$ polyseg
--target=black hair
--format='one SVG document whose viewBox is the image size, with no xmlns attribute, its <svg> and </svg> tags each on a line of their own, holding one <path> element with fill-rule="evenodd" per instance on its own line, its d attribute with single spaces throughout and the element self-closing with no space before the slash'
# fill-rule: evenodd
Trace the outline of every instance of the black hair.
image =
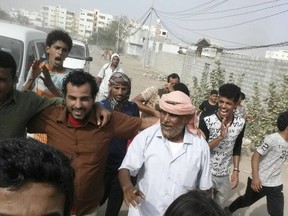
<svg viewBox="0 0 288 216">
<path fill-rule="evenodd" d="M 240 97 L 240 99 L 245 100 L 246 96 L 243 92 L 241 92 Z"/>
<path fill-rule="evenodd" d="M 13 191 L 20 190 L 23 185 L 28 182 L 43 183 L 47 183 L 55 188 L 59 193 L 63 193 L 65 197 L 64 216 L 69 216 L 72 207 L 74 195 L 74 171 L 71 166 L 70 161 L 63 153 L 52 147 L 41 143 L 35 140 L 27 138 L 14 138 L 12 139 L 5 139 L 0 141 L 0 187 Z"/>
<path fill-rule="evenodd" d="M 239 87 L 236 85 L 232 83 L 228 83 L 226 84 L 222 84 L 224 85 L 220 86 L 219 91 L 219 96 L 225 97 L 229 99 L 231 99 L 236 103 L 238 102 L 240 97 L 241 91 L 240 87 Z"/>
<path fill-rule="evenodd" d="M 171 78 L 174 79 L 178 78 L 178 79 L 180 83 L 180 78 L 178 74 L 177 73 L 173 73 L 167 76 L 167 83 L 169 83 L 169 79 Z"/>
<path fill-rule="evenodd" d="M 190 97 L 190 92 L 187 86 L 183 83 L 175 83 L 173 87 L 174 90 L 176 91 L 180 91 L 184 93 L 188 96 Z"/>
<path fill-rule="evenodd" d="M 164 214 L 164 216 L 225 216 L 225 215 L 222 209 L 212 198 L 208 197 L 207 193 L 203 191 L 197 190 L 192 190 L 180 196 L 175 200 L 170 205 Z"/>
<path fill-rule="evenodd" d="M 277 119 L 277 127 L 280 132 L 285 130 L 288 126 L 288 111 L 287 111 L 280 113 Z"/>
<path fill-rule="evenodd" d="M 95 77 L 90 74 L 79 69 L 76 69 L 72 71 L 63 79 L 62 88 L 62 89 L 64 96 L 64 98 L 67 94 L 67 84 L 70 83 L 74 86 L 76 86 L 78 87 L 83 85 L 87 83 L 90 85 L 91 89 L 91 96 L 94 100 L 98 92 L 98 88 L 97 86 Z"/>
<path fill-rule="evenodd" d="M 13 80 L 16 77 L 17 65 L 15 60 L 12 55 L 6 52 L 0 50 L 0 68 L 11 69 L 11 76 Z"/>
<path fill-rule="evenodd" d="M 73 44 L 72 40 L 68 33 L 64 31 L 59 29 L 54 29 L 56 30 L 52 30 L 48 35 L 46 39 L 46 46 L 47 46 L 51 47 L 55 42 L 60 41 L 64 42 L 68 47 L 68 49 L 69 53 L 71 49 L 73 45 Z"/>
<path fill-rule="evenodd" d="M 215 90 L 211 90 L 210 95 L 217 94 L 218 96 L 218 91 L 214 89 Z"/>
</svg>

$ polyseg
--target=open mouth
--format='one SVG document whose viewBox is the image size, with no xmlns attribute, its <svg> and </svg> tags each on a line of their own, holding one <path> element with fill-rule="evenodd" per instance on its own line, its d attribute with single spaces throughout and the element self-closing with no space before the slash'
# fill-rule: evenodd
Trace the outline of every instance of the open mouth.
<svg viewBox="0 0 288 216">
<path fill-rule="evenodd" d="M 61 57 L 55 57 L 55 63 L 57 64 L 61 64 L 62 60 Z"/>
</svg>

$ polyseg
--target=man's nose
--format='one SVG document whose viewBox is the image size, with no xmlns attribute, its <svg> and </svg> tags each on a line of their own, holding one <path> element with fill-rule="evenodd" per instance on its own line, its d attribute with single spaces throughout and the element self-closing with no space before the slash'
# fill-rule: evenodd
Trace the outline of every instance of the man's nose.
<svg viewBox="0 0 288 216">
<path fill-rule="evenodd" d="M 82 103 L 81 100 L 76 100 L 75 103 L 75 107 L 77 108 L 81 108 L 82 107 Z"/>
</svg>

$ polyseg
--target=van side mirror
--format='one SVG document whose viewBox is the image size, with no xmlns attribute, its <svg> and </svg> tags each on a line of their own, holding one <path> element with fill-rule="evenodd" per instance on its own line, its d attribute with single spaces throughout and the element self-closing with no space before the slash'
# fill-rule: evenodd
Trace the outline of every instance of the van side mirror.
<svg viewBox="0 0 288 216">
<path fill-rule="evenodd" d="M 89 56 L 90 57 L 86 57 L 86 61 L 93 61 L 93 57 Z"/>
</svg>

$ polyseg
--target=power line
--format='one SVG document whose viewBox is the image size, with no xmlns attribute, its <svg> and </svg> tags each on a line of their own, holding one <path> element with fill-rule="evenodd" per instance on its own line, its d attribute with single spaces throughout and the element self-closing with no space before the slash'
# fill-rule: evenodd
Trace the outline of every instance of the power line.
<svg viewBox="0 0 288 216">
<path fill-rule="evenodd" d="M 146 15 L 146 17 L 143 21 L 141 25 L 132 33 L 128 35 L 128 37 L 133 35 L 137 33 L 144 25 L 149 17 L 150 17 L 152 12 L 152 8 L 151 7 L 148 11 L 150 12 Z"/>
<path fill-rule="evenodd" d="M 182 28 L 182 29 L 190 31 L 203 31 L 214 30 L 230 28 L 246 24 L 250 23 L 264 19 L 265 19 L 275 16 L 288 12 L 288 10 L 283 10 L 285 11 L 278 12 L 273 14 L 258 18 L 250 20 L 235 24 L 226 26 L 210 28 L 195 29 L 189 28 Z"/>
<path fill-rule="evenodd" d="M 180 11 L 169 12 L 165 12 L 160 10 L 161 11 L 157 10 L 161 13 L 174 14 L 180 13 L 180 14 L 185 12 L 189 12 L 188 11 L 196 9 L 209 4 L 214 2 L 218 0 L 212 0 L 210 1 L 197 6 L 184 10 Z"/>
<path fill-rule="evenodd" d="M 258 49 L 261 48 L 276 47 L 288 46 L 288 41 L 283 42 L 277 43 L 264 45 L 250 46 L 245 47 L 231 48 L 224 48 L 223 50 L 229 51 L 242 50 Z"/>
<path fill-rule="evenodd" d="M 183 20 L 184 21 L 202 21 L 215 20 L 228 18 L 233 17 L 245 15 L 255 13 L 261 11 L 270 9 L 280 7 L 286 5 L 288 5 L 288 3 L 282 3 L 284 4 L 275 5 L 268 7 L 255 10 L 241 13 L 235 14 L 219 17 L 216 17 L 208 18 L 189 20 L 191 19 Z"/>
</svg>

